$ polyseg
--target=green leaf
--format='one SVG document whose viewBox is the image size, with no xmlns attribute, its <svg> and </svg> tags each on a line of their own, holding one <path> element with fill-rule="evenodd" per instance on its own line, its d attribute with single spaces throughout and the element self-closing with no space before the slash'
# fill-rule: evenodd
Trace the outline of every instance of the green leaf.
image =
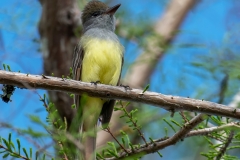
<svg viewBox="0 0 240 160">
<path fill-rule="evenodd" d="M 118 155 L 113 151 L 109 149 L 106 150 L 109 152 L 110 156 L 111 155 L 117 158 L 118 158 Z"/>
<path fill-rule="evenodd" d="M 117 153 L 117 151 L 114 143 L 112 142 L 107 142 L 108 145 L 112 147 L 115 153 L 116 155 Z"/>
<path fill-rule="evenodd" d="M 13 143 L 11 142 L 10 141 L 10 145 L 15 151 L 16 149 Z"/>
<path fill-rule="evenodd" d="M 107 151 L 103 150 L 102 151 L 102 155 L 105 156 L 105 152 Z"/>
<path fill-rule="evenodd" d="M 73 108 L 76 108 L 76 106 L 77 105 L 73 104 L 72 103 L 71 108 L 75 109 Z"/>
<path fill-rule="evenodd" d="M 8 140 L 9 144 L 11 141 L 11 133 L 9 133 Z"/>
<path fill-rule="evenodd" d="M 160 157 L 164 157 L 163 156 L 158 150 L 157 152 Z"/>
<path fill-rule="evenodd" d="M 232 147 L 228 147 L 227 150 L 235 149 L 239 149 L 240 147 L 240 146 L 230 146 Z"/>
<path fill-rule="evenodd" d="M 9 151 L 13 151 L 12 150 L 9 143 L 8 143 L 6 139 L 2 138 L 4 139 L 2 139 L 4 143 L 8 149 Z"/>
<path fill-rule="evenodd" d="M 144 89 L 142 93 L 144 93 L 149 89 L 150 85 L 149 83 Z"/>
<path fill-rule="evenodd" d="M 98 153 L 97 152 L 96 156 L 101 159 L 104 159 L 104 157 Z"/>
<path fill-rule="evenodd" d="M 170 124 L 164 117 L 163 121 L 164 119 L 164 123 L 165 121 L 172 129 L 176 134 L 176 131 L 174 127 L 173 128 L 172 124 Z"/>
<path fill-rule="evenodd" d="M 123 109 L 118 107 L 114 107 L 114 111 L 123 110 Z"/>
<path fill-rule="evenodd" d="M 215 117 L 213 116 L 209 117 L 217 124 L 219 125 L 224 123 L 222 123 L 222 122 Z"/>
<path fill-rule="evenodd" d="M 29 158 L 28 154 L 25 148 L 23 148 L 23 151 L 26 157 Z"/>
<path fill-rule="evenodd" d="M 74 94 L 70 94 L 70 97 L 73 98 L 74 96 Z"/>
<path fill-rule="evenodd" d="M 40 152 L 36 151 L 35 156 L 35 160 L 38 160 L 39 153 Z"/>
<path fill-rule="evenodd" d="M 3 66 L 4 70 L 6 70 L 6 65 L 4 63 Z"/>
<path fill-rule="evenodd" d="M 38 124 L 42 124 L 42 123 L 39 117 L 37 116 L 29 115 L 27 116 L 31 119 L 30 120 Z"/>
<path fill-rule="evenodd" d="M 165 129 L 165 136 L 168 136 L 168 130 L 165 126 L 164 131 Z"/>
<path fill-rule="evenodd" d="M 122 138 L 122 142 L 125 147 L 126 142 L 125 144 L 125 140 L 122 136 L 121 140 Z"/>
<path fill-rule="evenodd" d="M 132 143 L 129 143 L 130 148 L 131 146 L 132 151 L 134 151 L 134 147 L 133 147 Z"/>
<path fill-rule="evenodd" d="M 8 157 L 9 155 L 9 153 L 4 154 L 2 157 L 4 159 Z"/>
<path fill-rule="evenodd" d="M 123 115 L 118 118 L 124 118 L 126 116 L 124 115 Z"/>
<path fill-rule="evenodd" d="M 154 144 L 154 141 L 150 136 L 149 138 L 152 144 L 153 142 Z"/>
<path fill-rule="evenodd" d="M 122 130 L 120 130 L 120 132 L 122 135 L 126 135 L 126 133 Z"/>
<path fill-rule="evenodd" d="M 180 127 L 182 127 L 179 123 L 172 119 L 171 118 L 171 122 Z"/>
<path fill-rule="evenodd" d="M 11 69 L 9 65 L 7 65 L 8 70 L 11 71 Z"/>
<path fill-rule="evenodd" d="M 217 145 L 212 145 L 211 148 L 215 148 L 213 149 L 218 148 L 219 148 L 224 144 L 215 144 Z"/>
<path fill-rule="evenodd" d="M 32 158 L 32 148 L 30 148 L 30 158 Z"/>
<path fill-rule="evenodd" d="M 20 150 L 21 146 L 20 141 L 21 140 L 17 139 L 18 151 L 19 155 L 20 154 Z"/>
<path fill-rule="evenodd" d="M 10 153 L 10 156 L 18 158 L 20 158 L 20 156 L 16 153 L 12 152 L 14 153 Z"/>
</svg>

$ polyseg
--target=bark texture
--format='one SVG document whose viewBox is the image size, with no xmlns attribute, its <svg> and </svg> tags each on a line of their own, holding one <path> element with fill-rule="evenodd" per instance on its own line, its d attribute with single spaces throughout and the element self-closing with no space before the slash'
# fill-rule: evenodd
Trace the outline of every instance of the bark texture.
<svg viewBox="0 0 240 160">
<path fill-rule="evenodd" d="M 42 50 L 44 61 L 44 74 L 49 75 L 55 74 L 53 75 L 61 78 L 63 74 L 66 77 L 70 73 L 69 69 L 71 66 L 72 57 L 74 49 L 79 40 L 75 33 L 77 27 L 80 23 L 80 12 L 77 4 L 77 0 L 40 0 L 42 7 L 42 13 L 39 25 L 39 31 L 41 36 L 42 46 Z M 54 103 L 61 117 L 66 117 L 69 125 L 74 113 L 71 107 L 73 100 L 67 94 L 63 93 L 49 91 L 50 101 Z"/>
<path fill-rule="evenodd" d="M 147 91 L 143 93 L 143 90 L 137 89 L 126 89 L 125 87 L 113 86 L 101 84 L 95 84 L 65 79 L 54 77 L 46 76 L 30 75 L 21 73 L 2 71 L 0 71 L 0 83 L 5 84 L 16 86 L 21 88 L 34 89 L 41 89 L 72 93 L 77 94 L 77 93 L 81 94 L 86 93 L 90 96 L 104 98 L 123 100 L 126 101 L 143 103 L 148 104 L 168 110 L 171 112 L 174 112 L 184 110 L 186 111 L 204 113 L 210 115 L 215 115 L 227 117 L 231 118 L 240 119 L 240 109 L 238 109 L 215 103 L 207 101 L 188 98 L 181 97 L 177 96 L 165 95 L 159 93 Z"/>
</svg>

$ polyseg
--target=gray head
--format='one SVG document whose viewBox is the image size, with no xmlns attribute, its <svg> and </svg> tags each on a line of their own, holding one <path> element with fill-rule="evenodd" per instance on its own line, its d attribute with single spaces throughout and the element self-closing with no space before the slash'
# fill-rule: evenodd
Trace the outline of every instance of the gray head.
<svg viewBox="0 0 240 160">
<path fill-rule="evenodd" d="M 115 29 L 115 18 L 114 14 L 120 6 L 120 4 L 110 8 L 105 4 L 104 3 L 99 1 L 93 0 L 94 1 L 90 1 L 85 7 L 82 14 L 82 22 L 84 30 L 84 32 L 92 28 L 100 28 L 109 30 L 114 31 Z"/>
</svg>

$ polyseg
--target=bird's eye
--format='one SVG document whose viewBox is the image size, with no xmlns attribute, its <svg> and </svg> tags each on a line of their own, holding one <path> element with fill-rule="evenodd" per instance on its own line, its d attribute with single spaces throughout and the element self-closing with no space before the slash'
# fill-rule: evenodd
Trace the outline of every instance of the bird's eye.
<svg viewBox="0 0 240 160">
<path fill-rule="evenodd" d="M 92 17 L 96 17 L 100 15 L 100 12 L 94 12 L 92 15 Z"/>
</svg>

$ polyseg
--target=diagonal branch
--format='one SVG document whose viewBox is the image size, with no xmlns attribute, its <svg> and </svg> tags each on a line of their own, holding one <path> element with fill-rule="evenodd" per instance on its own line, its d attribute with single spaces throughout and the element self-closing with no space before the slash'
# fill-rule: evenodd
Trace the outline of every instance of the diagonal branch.
<svg viewBox="0 0 240 160">
<path fill-rule="evenodd" d="M 140 146 L 140 147 L 133 150 L 128 149 L 128 153 L 124 152 L 119 153 L 119 157 L 117 158 L 113 157 L 111 158 L 107 158 L 104 160 L 110 160 L 121 159 L 128 155 L 128 157 L 130 157 L 136 155 L 146 154 L 155 152 L 168 146 L 173 145 L 183 138 L 195 127 L 200 123 L 205 120 L 207 116 L 204 114 L 199 114 L 199 115 L 195 117 L 190 121 L 183 126 L 179 131 L 170 138 L 162 141 L 161 142 L 157 142 L 151 143 L 147 145 L 145 144 Z"/>
<path fill-rule="evenodd" d="M 216 160 L 221 160 L 227 150 L 228 147 L 231 143 L 234 137 L 234 131 L 231 131 L 227 139 L 227 140 L 223 146 L 219 151 L 219 153 L 216 158 Z"/>
<path fill-rule="evenodd" d="M 228 107 L 224 105 L 219 104 L 207 101 L 181 97 L 175 96 L 164 95 L 159 93 L 147 91 L 143 93 L 143 91 L 138 89 L 130 89 L 123 87 L 119 87 L 100 84 L 95 85 L 90 83 L 75 81 L 73 80 L 54 77 L 47 76 L 31 75 L 21 73 L 4 71 L 0 70 L 0 83 L 5 84 L 13 85 L 21 88 L 36 89 L 41 89 L 57 91 L 79 94 L 87 93 L 88 95 L 98 97 L 111 99 L 115 99 L 148 104 L 163 108 L 172 112 L 183 110 L 194 112 L 205 113 L 205 114 L 222 116 L 232 118 L 240 119 L 240 110 L 238 109 Z"/>
<path fill-rule="evenodd" d="M 239 132 L 240 130 L 240 123 L 238 122 L 233 122 L 220 126 L 207 128 L 194 130 L 191 131 L 187 134 L 186 134 L 185 138 L 189 137 L 198 136 L 209 136 L 211 133 L 216 132 L 222 131 L 225 130 L 229 130 L 229 129 L 233 131 Z M 161 139 L 157 139 L 152 142 L 159 142 L 163 141 L 163 138 L 159 138 Z M 215 137 L 211 137 L 215 139 L 217 138 Z M 168 139 L 170 138 L 165 138 Z"/>
<path fill-rule="evenodd" d="M 188 137 L 199 135 L 205 135 L 209 134 L 213 132 L 216 132 L 224 130 L 235 130 L 239 132 L 240 130 L 240 123 L 234 122 L 232 122 L 221 126 L 213 127 L 201 129 L 196 130 L 189 132 L 190 133 L 185 136 Z"/>
</svg>

